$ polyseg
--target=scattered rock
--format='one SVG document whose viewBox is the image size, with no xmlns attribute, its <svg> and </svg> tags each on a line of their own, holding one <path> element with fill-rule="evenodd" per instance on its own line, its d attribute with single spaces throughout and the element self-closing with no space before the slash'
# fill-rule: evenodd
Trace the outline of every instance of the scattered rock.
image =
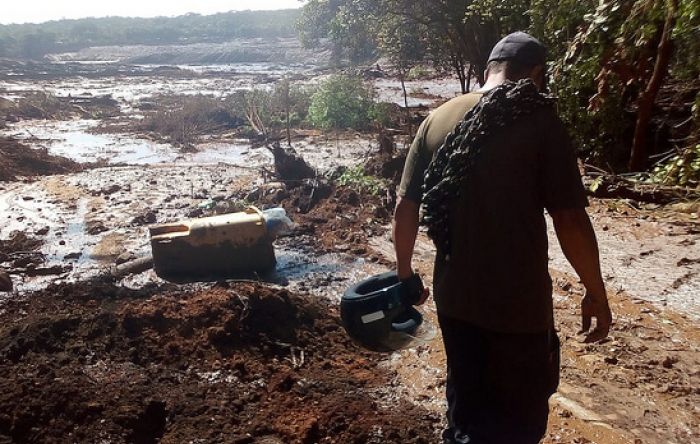
<svg viewBox="0 0 700 444">
<path fill-rule="evenodd" d="M 679 267 L 692 265 L 696 264 L 700 264 L 700 258 L 691 259 L 687 258 L 682 258 L 677 262 L 677 266 Z"/>
<path fill-rule="evenodd" d="M 86 230 L 87 234 L 94 235 L 95 235 L 108 231 L 108 229 L 101 220 L 93 220 L 86 223 Z"/>
<path fill-rule="evenodd" d="M 135 217 L 132 221 L 132 225 L 140 226 L 144 225 L 153 224 L 157 222 L 157 216 L 156 212 L 152 211 L 148 211 L 145 213 Z"/>
<path fill-rule="evenodd" d="M 9 292 L 13 290 L 13 286 L 12 281 L 10 277 L 6 272 L 0 271 L 0 292 Z"/>
<path fill-rule="evenodd" d="M 115 261 L 116 265 L 120 265 L 131 261 L 137 258 L 137 256 L 132 252 L 126 252 L 121 254 L 120 254 Z"/>
<path fill-rule="evenodd" d="M 122 190 L 122 186 L 115 184 L 114 184 L 109 187 L 105 189 L 104 188 L 101 192 L 102 195 L 110 195 Z"/>
<path fill-rule="evenodd" d="M 678 358 L 673 356 L 667 356 L 661 363 L 661 364 L 664 368 L 669 369 L 673 368 L 674 364 L 678 363 Z"/>
<path fill-rule="evenodd" d="M 66 254 L 64 257 L 64 259 L 70 260 L 79 259 L 81 256 L 82 258 L 82 252 L 71 252 L 73 253 Z"/>
<path fill-rule="evenodd" d="M 35 234 L 39 236 L 43 236 L 49 233 L 50 229 L 51 228 L 47 226 L 45 227 L 40 229 L 35 232 Z"/>
</svg>

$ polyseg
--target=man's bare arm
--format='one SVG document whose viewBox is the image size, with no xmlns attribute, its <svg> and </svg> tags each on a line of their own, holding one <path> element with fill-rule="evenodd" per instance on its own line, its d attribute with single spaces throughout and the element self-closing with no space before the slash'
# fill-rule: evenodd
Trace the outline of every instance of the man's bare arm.
<svg viewBox="0 0 700 444">
<path fill-rule="evenodd" d="M 392 234 L 396 256 L 398 277 L 402 280 L 410 278 L 413 274 L 412 259 L 419 226 L 419 204 L 409 199 L 399 198 L 396 206 L 392 230 Z M 429 291 L 424 289 L 423 296 L 416 305 L 421 305 L 426 301 L 429 295 Z"/>
<path fill-rule="evenodd" d="M 582 325 L 584 333 L 590 330 L 592 318 L 596 318 L 596 328 L 586 336 L 586 342 L 594 342 L 607 337 L 612 321 L 612 316 L 609 305 L 600 267 L 599 252 L 596 236 L 589 218 L 584 208 L 576 209 L 555 211 L 551 213 L 556 233 L 565 256 L 579 276 L 586 290 L 586 294 L 582 302 Z"/>
<path fill-rule="evenodd" d="M 397 271 L 400 279 L 405 279 L 413 275 L 412 260 L 419 224 L 419 204 L 408 199 L 403 198 L 399 198 L 396 206 L 393 224 L 392 236 L 396 253 Z"/>
</svg>

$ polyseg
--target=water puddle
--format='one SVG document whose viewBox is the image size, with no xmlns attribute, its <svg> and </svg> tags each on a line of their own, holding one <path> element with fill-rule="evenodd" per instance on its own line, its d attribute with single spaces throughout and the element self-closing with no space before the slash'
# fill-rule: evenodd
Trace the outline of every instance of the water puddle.
<svg viewBox="0 0 700 444">
<path fill-rule="evenodd" d="M 45 120 L 43 121 L 24 121 L 11 126 L 7 133 L 36 147 L 44 147 L 52 154 L 69 158 L 78 162 L 91 162 L 104 161 L 110 164 L 147 164 L 171 162 L 175 161 L 178 157 L 175 151 L 170 145 L 157 143 L 147 140 L 122 135 L 106 134 L 96 134 L 90 133 L 100 124 L 98 120 L 53 121 Z"/>
<path fill-rule="evenodd" d="M 406 81 L 406 88 L 408 95 L 408 105 L 412 107 L 433 105 L 438 101 L 454 98 L 461 94 L 460 86 L 457 80 L 450 78 L 447 79 Z M 403 91 L 399 80 L 395 79 L 388 78 L 375 80 L 373 84 L 376 94 L 376 101 L 394 103 L 404 107 L 404 102 Z"/>
<path fill-rule="evenodd" d="M 45 148 L 52 154 L 66 157 L 81 163 L 102 161 L 111 164 L 146 165 L 170 163 L 205 164 L 228 163 L 249 165 L 254 160 L 266 165 L 271 159 L 266 150 L 258 150 L 254 158 L 246 157 L 251 151 L 249 142 L 245 140 L 236 140 L 228 143 L 218 142 L 204 143 L 198 146 L 198 151 L 194 153 L 182 153 L 170 144 L 159 143 L 122 134 L 95 134 L 91 132 L 101 123 L 96 120 L 46 121 L 24 121 L 11 126 L 7 134 L 25 141 L 34 147 Z"/>
<path fill-rule="evenodd" d="M 278 263 L 275 271 L 271 276 L 272 282 L 276 281 L 288 285 L 293 289 L 329 298 L 338 301 L 347 287 L 367 277 L 382 271 L 376 264 L 368 262 L 363 258 L 339 253 L 328 253 L 320 255 L 304 251 L 288 246 L 276 246 L 276 253 Z"/>
</svg>

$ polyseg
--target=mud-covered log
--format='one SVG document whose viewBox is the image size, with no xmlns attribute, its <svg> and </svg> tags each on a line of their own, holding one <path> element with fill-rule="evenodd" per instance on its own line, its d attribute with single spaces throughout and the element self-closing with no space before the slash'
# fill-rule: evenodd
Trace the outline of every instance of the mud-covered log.
<svg viewBox="0 0 700 444">
<path fill-rule="evenodd" d="M 114 267 L 111 271 L 111 278 L 120 279 L 132 275 L 142 273 L 152 268 L 153 268 L 153 257 L 149 255 L 145 257 L 133 260 Z"/>
</svg>

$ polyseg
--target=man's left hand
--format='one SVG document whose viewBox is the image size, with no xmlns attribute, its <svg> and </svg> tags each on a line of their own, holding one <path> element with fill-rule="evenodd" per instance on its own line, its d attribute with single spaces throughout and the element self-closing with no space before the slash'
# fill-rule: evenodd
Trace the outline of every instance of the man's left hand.
<svg viewBox="0 0 700 444">
<path fill-rule="evenodd" d="M 612 316 L 607 297 L 604 291 L 602 292 L 587 292 L 583 299 L 581 304 L 582 320 L 582 333 L 586 334 L 584 342 L 589 343 L 601 341 L 608 336 L 612 322 Z M 595 327 L 591 332 L 592 320 L 594 317 L 596 321 Z"/>
</svg>

